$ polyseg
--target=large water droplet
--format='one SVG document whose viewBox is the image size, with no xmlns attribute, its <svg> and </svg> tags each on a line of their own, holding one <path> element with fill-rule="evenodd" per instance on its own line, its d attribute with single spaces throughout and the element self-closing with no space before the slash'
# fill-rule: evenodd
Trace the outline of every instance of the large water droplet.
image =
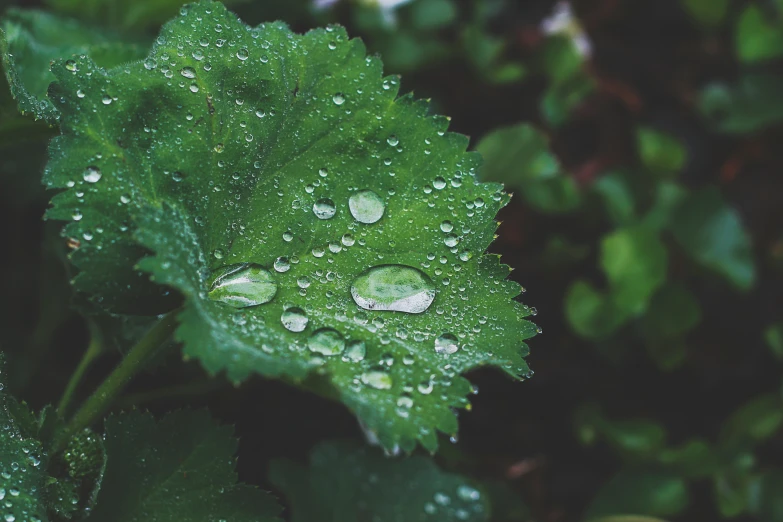
<svg viewBox="0 0 783 522">
<path fill-rule="evenodd" d="M 356 278 L 351 287 L 351 294 L 356 304 L 367 310 L 396 311 L 414 314 L 423 312 L 428 309 L 435 297 L 435 287 L 427 275 L 417 269 L 402 265 L 383 265 L 371 268 Z"/>
<path fill-rule="evenodd" d="M 334 329 L 328 328 L 322 328 L 313 333 L 308 342 L 308 349 L 312 352 L 328 356 L 337 355 L 343 352 L 345 348 L 345 342 L 342 335 Z"/>
<path fill-rule="evenodd" d="M 180 74 L 184 77 L 190 79 L 192 79 L 196 77 L 196 73 L 194 69 L 191 67 L 184 67 L 184 68 L 180 70 Z"/>
<path fill-rule="evenodd" d="M 292 332 L 302 332 L 306 327 L 309 321 L 309 320 L 305 313 L 301 308 L 295 307 L 291 307 L 284 311 L 281 316 L 281 322 L 285 328 Z"/>
<path fill-rule="evenodd" d="M 444 333 L 435 340 L 435 351 L 440 354 L 452 354 L 456 352 L 459 347 L 457 338 L 453 334 L 449 333 Z"/>
<path fill-rule="evenodd" d="M 366 346 L 364 342 L 359 340 L 355 340 L 348 343 L 347 347 L 343 356 L 344 360 L 352 362 L 357 362 L 361 361 L 365 358 L 366 352 Z"/>
<path fill-rule="evenodd" d="M 375 192 L 366 189 L 357 192 L 349 198 L 349 208 L 352 215 L 359 222 L 368 224 L 377 222 L 383 215 L 385 208 L 384 201 Z"/>
<path fill-rule="evenodd" d="M 391 375 L 386 372 L 380 371 L 370 371 L 362 374 L 361 379 L 363 383 L 373 388 L 380 389 L 391 389 L 393 382 Z"/>
<path fill-rule="evenodd" d="M 102 175 L 101 171 L 97 167 L 91 166 L 86 168 L 83 174 L 83 178 L 85 182 L 92 183 L 96 183 L 101 179 Z"/>
<path fill-rule="evenodd" d="M 332 218 L 336 212 L 336 207 L 334 203 L 331 199 L 326 198 L 322 198 L 315 202 L 313 206 L 313 211 L 316 216 L 320 219 L 324 220 Z"/>
<path fill-rule="evenodd" d="M 212 282 L 210 286 L 209 297 L 213 300 L 219 301 L 236 308 L 241 308 L 263 304 L 272 300 L 276 293 L 278 286 L 270 272 L 263 267 L 253 264 L 241 264 L 228 266 L 220 269 L 213 275 Z"/>
</svg>

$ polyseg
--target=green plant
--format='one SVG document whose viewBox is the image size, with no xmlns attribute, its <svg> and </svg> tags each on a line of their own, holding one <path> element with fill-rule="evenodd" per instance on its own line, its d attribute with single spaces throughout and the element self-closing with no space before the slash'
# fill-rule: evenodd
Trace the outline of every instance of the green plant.
<svg viewBox="0 0 783 522">
<path fill-rule="evenodd" d="M 4 515 L 8 521 L 53 518 L 191 520 L 272 520 L 279 510 L 263 492 L 237 483 L 232 462 L 237 442 L 203 412 L 173 412 L 157 423 L 150 415 L 134 412 L 107 417 L 102 438 L 92 432 L 131 380 L 178 344 L 211 375 L 222 372 L 237 385 L 253 374 L 278 377 L 344 403 L 388 452 L 413 451 L 417 442 L 434 453 L 440 431 L 456 437 L 455 408 L 467 408 L 471 385 L 461 374 L 481 365 L 494 365 L 517 379 L 528 374 L 523 340 L 535 334 L 528 308 L 514 300 L 521 288 L 505 278 L 510 270 L 485 251 L 496 229 L 495 214 L 509 200 L 500 185 L 477 182 L 478 155 L 465 153 L 466 138 L 446 131 L 447 119 L 428 114 L 427 105 L 407 96 L 397 98 L 399 78 L 382 76 L 381 63 L 337 26 L 297 36 L 280 22 L 248 28 L 220 3 L 205 1 L 186 7 L 163 28 L 145 59 L 138 59 L 138 48 L 71 21 L 66 26 L 70 38 L 53 38 L 51 14 L 14 10 L 5 22 L 2 47 L 9 85 L 22 110 L 59 127 L 60 133 L 51 143 L 43 181 L 56 192 L 46 217 L 67 222 L 62 232 L 70 244 L 76 296 L 95 321 L 97 333 L 56 409 L 46 407 L 37 417 L 6 393 L 2 394 Z M 416 516 L 484 520 L 488 511 L 479 492 L 461 478 L 443 476 L 427 461 L 383 464 L 400 487 L 424 465 L 433 475 L 432 492 L 416 491 L 435 500 L 416 507 Z M 83 374 L 101 353 L 101 317 L 108 313 L 158 318 L 135 340 L 119 365 L 77 409 L 71 405 Z M 394 492 L 386 491 L 367 508 L 393 520 L 413 519 L 383 507 Z M 359 453 L 356 462 L 376 458 Z M 126 327 L 131 319 L 115 315 Z"/>
</svg>

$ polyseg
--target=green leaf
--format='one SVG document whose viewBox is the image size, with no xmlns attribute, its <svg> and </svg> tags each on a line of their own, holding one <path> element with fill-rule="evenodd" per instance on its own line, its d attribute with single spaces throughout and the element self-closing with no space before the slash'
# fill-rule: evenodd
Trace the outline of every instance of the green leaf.
<svg viewBox="0 0 783 522">
<path fill-rule="evenodd" d="M 635 218 L 635 202 L 632 193 L 625 176 L 619 172 L 613 172 L 602 177 L 592 184 L 592 188 L 602 198 L 608 215 L 613 224 L 620 226 L 628 226 Z"/>
<path fill-rule="evenodd" d="M 452 23 L 455 19 L 458 13 L 455 5 L 451 0 L 417 0 L 411 5 L 410 12 L 413 28 L 420 30 L 436 30 Z"/>
<path fill-rule="evenodd" d="M 628 515 L 621 515 L 619 516 L 615 516 L 603 517 L 589 520 L 588 522 L 667 522 L 662 519 L 642 516 Z"/>
<path fill-rule="evenodd" d="M 656 185 L 655 192 L 655 198 L 651 207 L 643 218 L 641 224 L 646 227 L 653 230 L 660 230 L 670 224 L 673 213 L 687 194 L 686 190 L 674 183 L 670 182 L 661 182 Z"/>
<path fill-rule="evenodd" d="M 667 436 L 666 431 L 659 423 L 644 418 L 613 420 L 604 416 L 599 407 L 595 405 L 589 405 L 577 412 L 576 421 L 578 431 L 582 434 L 583 442 L 591 445 L 598 434 L 619 452 L 630 458 L 643 458 L 652 456 L 663 448 Z"/>
<path fill-rule="evenodd" d="M 687 157 L 686 149 L 678 139 L 668 134 L 646 127 L 639 127 L 636 134 L 638 151 L 643 165 L 654 174 L 661 177 L 670 177 L 675 175 L 684 167 Z"/>
<path fill-rule="evenodd" d="M 667 252 L 657 233 L 643 227 L 632 227 L 619 230 L 605 237 L 601 244 L 601 265 L 608 278 L 613 301 L 619 309 L 628 311 L 629 315 L 637 315 L 644 312 L 653 293 L 665 282 L 667 266 Z"/>
<path fill-rule="evenodd" d="M 719 130 L 726 133 L 743 134 L 768 127 L 783 121 L 783 76 L 771 73 L 744 73 L 739 79 L 737 83 L 733 85 L 720 82 L 713 83 L 705 87 L 700 96 L 699 103 L 699 111 Z"/>
<path fill-rule="evenodd" d="M 583 337 L 595 340 L 605 339 L 625 323 L 628 318 L 628 310 L 619 310 L 609 296 L 596 290 L 588 281 L 578 280 L 573 283 L 566 296 L 565 303 L 565 314 L 569 323 L 576 333 Z"/>
<path fill-rule="evenodd" d="M 177 411 L 156 422 L 149 413 L 135 412 L 110 416 L 105 423 L 105 444 L 107 463 L 102 485 L 94 509 L 88 520 L 121 522 L 148 519 L 163 522 L 191 522 L 223 519 L 240 522 L 277 521 L 280 509 L 269 495 L 251 486 L 238 483 L 234 469 L 237 440 L 233 437 L 231 428 L 218 426 L 205 411 Z"/>
<path fill-rule="evenodd" d="M 783 26 L 778 22 L 765 15 L 759 6 L 751 4 L 744 9 L 737 23 L 735 38 L 736 52 L 741 61 L 752 63 L 778 58 L 783 55 Z"/>
<path fill-rule="evenodd" d="M 746 290 L 753 286 L 755 278 L 755 271 L 751 241 L 743 227 L 738 213 L 726 204 L 718 189 L 708 188 L 693 193 L 683 200 L 675 212 L 672 220 L 671 227 L 674 237 L 683 249 L 694 259 L 706 267 L 722 275 L 737 287 Z"/>
<path fill-rule="evenodd" d="M 752 506 L 752 512 L 760 517 L 763 522 L 772 522 L 783 519 L 783 472 L 779 471 L 773 471 L 764 475 L 761 481 L 760 493 L 757 500 Z"/>
<path fill-rule="evenodd" d="M 702 26 L 711 29 L 717 28 L 722 25 L 728 12 L 730 0 L 682 0 L 682 4 L 686 11 Z"/>
<path fill-rule="evenodd" d="M 729 518 L 737 516 L 747 511 L 752 500 L 758 497 L 759 479 L 749 474 L 747 469 L 726 469 L 716 473 L 713 479 L 713 487 L 718 510 L 724 517 Z"/>
<path fill-rule="evenodd" d="M 680 336 L 695 328 L 701 320 L 701 308 L 694 295 L 683 285 L 676 283 L 668 283 L 659 289 L 653 297 L 646 315 L 645 320 L 648 332 L 656 337 L 670 338 Z"/>
<path fill-rule="evenodd" d="M 712 475 L 718 467 L 718 457 L 712 446 L 705 441 L 698 439 L 694 439 L 684 443 L 678 447 L 663 449 L 658 456 L 658 461 L 669 469 L 686 478 L 703 478 Z"/>
<path fill-rule="evenodd" d="M 778 432 L 783 424 L 783 401 L 778 395 L 769 393 L 762 395 L 751 400 L 735 411 L 723 425 L 720 435 L 720 446 L 726 451 L 736 451 L 740 449 L 751 448 L 757 444 L 771 437 Z"/>
<path fill-rule="evenodd" d="M 311 452 L 309 469 L 288 461 L 273 461 L 270 473 L 271 482 L 282 490 L 289 501 L 293 522 L 358 522 L 369 520 L 380 522 L 432 522 L 485 521 L 489 520 L 489 508 L 485 495 L 464 477 L 441 471 L 430 459 L 419 456 L 402 459 L 390 459 L 377 450 L 364 447 L 357 448 L 348 443 L 333 442 L 320 444 Z"/>
<path fill-rule="evenodd" d="M 113 0 L 46 0 L 46 4 L 50 6 L 52 10 L 70 15 L 83 20 L 88 20 L 102 26 L 109 25 L 116 28 L 129 29 L 141 29 L 158 26 L 177 14 L 182 5 L 186 3 L 186 0 L 136 0 L 124 2 L 117 2 Z M 243 0 L 225 0 L 226 5 L 239 3 Z"/>
<path fill-rule="evenodd" d="M 575 75 L 567 80 L 549 87 L 546 91 L 541 101 L 541 111 L 542 115 L 547 122 L 554 127 L 558 127 L 567 122 L 572 112 L 589 96 L 595 91 L 596 87 L 595 81 L 591 77 L 584 75 Z"/>
<path fill-rule="evenodd" d="M 143 57 L 147 48 L 134 41 L 124 41 L 120 35 L 68 19 L 35 10 L 9 9 L 3 21 L 0 33 L 0 50 L 7 79 L 21 111 L 30 113 L 51 123 L 57 122 L 58 115 L 51 102 L 46 98 L 47 88 L 54 78 L 50 70 L 50 62 L 55 59 L 68 58 L 75 55 L 88 54 L 101 66 L 112 67 Z M 76 62 L 68 62 L 70 67 L 74 67 Z"/>
<path fill-rule="evenodd" d="M 535 334 L 535 327 L 523 319 L 530 310 L 512 299 L 521 292 L 497 257 L 483 255 L 496 230 L 495 214 L 509 199 L 498 184 L 479 184 L 474 177 L 480 156 L 465 152 L 466 137 L 446 132 L 446 118 L 427 116 L 427 105 L 405 97 L 395 100 L 399 80 L 382 77 L 380 61 L 366 57 L 363 45 L 335 27 L 296 36 L 280 23 L 248 28 L 218 3 L 202 1 L 165 26 L 148 60 L 104 72 L 87 59 L 79 59 L 75 74 L 56 62 L 55 98 L 62 113 L 62 135 L 53 141 L 46 177 L 49 186 L 66 189 L 55 197 L 50 218 L 70 220 L 64 231 L 68 237 L 89 237 L 71 258 L 82 271 L 75 280 L 76 287 L 114 306 L 137 301 L 149 288 L 128 264 L 146 254 L 134 241 L 156 253 L 139 264 L 157 283 L 176 288 L 186 299 L 176 338 L 184 343 L 185 355 L 197 358 L 210 373 L 225 371 L 229 379 L 240 382 L 253 373 L 303 380 L 313 370 L 325 375 L 339 397 L 387 447 L 413 448 L 417 439 L 434 451 L 437 430 L 453 434 L 458 427 L 452 408 L 466 406 L 471 384 L 458 374 L 479 366 L 496 364 L 515 377 L 527 373 L 525 339 Z"/>
<path fill-rule="evenodd" d="M 685 509 L 689 502 L 689 496 L 684 479 L 670 473 L 654 471 L 633 471 L 627 470 L 619 473 L 603 486 L 588 509 L 588 518 L 593 517 L 634 513 L 642 515 L 664 517 L 676 515 Z"/>
<path fill-rule="evenodd" d="M 0 506 L 0 516 L 7 521 L 48 520 L 44 497 L 44 493 L 47 477 L 45 472 L 47 456 L 41 443 L 35 437 L 33 430 L 35 423 L 33 415 L 24 404 L 20 404 L 13 398 L 2 391 L 6 381 L 3 365 L 3 356 L 0 352 L 0 493 L 0 498 L 3 502 Z"/>
<path fill-rule="evenodd" d="M 778 360 L 783 361 L 783 322 L 778 322 L 766 328 L 765 335 L 765 339 L 772 352 Z"/>
<path fill-rule="evenodd" d="M 509 186 L 523 188 L 531 182 L 556 177 L 560 171 L 560 166 L 558 160 L 549 150 L 548 137 L 531 124 L 523 123 L 494 130 L 482 138 L 475 148 L 485 160 L 481 171 L 483 179 L 505 183 Z"/>
</svg>

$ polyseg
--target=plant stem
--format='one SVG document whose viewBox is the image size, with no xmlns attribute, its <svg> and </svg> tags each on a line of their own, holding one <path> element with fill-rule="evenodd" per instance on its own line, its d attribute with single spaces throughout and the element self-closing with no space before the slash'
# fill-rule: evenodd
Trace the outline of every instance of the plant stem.
<svg viewBox="0 0 783 522">
<path fill-rule="evenodd" d="M 59 403 L 57 410 L 61 417 L 65 417 L 76 390 L 86 372 L 103 351 L 103 339 L 99 328 L 94 320 L 88 320 L 88 324 L 91 336 L 89 345 L 77 367 L 71 376 Z"/>
<path fill-rule="evenodd" d="M 180 309 L 167 313 L 155 326 L 154 325 L 130 351 L 122 361 L 100 386 L 85 402 L 76 413 L 54 446 L 59 450 L 72 434 L 76 433 L 91 425 L 107 411 L 116 397 L 127 386 L 134 376 L 148 364 L 161 350 L 177 325 L 176 316 Z"/>
</svg>

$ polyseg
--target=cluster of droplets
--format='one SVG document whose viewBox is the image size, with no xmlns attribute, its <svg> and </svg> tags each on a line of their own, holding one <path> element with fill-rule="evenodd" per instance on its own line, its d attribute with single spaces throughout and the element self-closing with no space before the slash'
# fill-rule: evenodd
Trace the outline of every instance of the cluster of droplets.
<svg viewBox="0 0 783 522">
<path fill-rule="evenodd" d="M 481 501 L 482 494 L 478 490 L 471 486 L 466 484 L 462 484 L 457 487 L 455 492 L 451 493 L 444 491 L 437 492 L 433 495 L 432 500 L 428 501 L 424 504 L 424 510 L 425 514 L 435 520 L 453 519 L 460 520 L 468 520 L 479 514 L 477 518 L 481 518 L 485 510 L 485 506 Z"/>
<path fill-rule="evenodd" d="M 42 458 L 38 444 L 32 441 L 22 439 L 12 425 L 0 425 L 0 436 L 18 448 L 18 456 L 0 463 L 0 519 L 4 522 L 41 522 L 42 514 L 36 508 L 40 503 L 32 499 L 43 495 L 43 491 L 39 491 L 39 486 L 29 484 L 43 483 Z M 30 475 L 40 475 L 40 482 Z"/>
</svg>

